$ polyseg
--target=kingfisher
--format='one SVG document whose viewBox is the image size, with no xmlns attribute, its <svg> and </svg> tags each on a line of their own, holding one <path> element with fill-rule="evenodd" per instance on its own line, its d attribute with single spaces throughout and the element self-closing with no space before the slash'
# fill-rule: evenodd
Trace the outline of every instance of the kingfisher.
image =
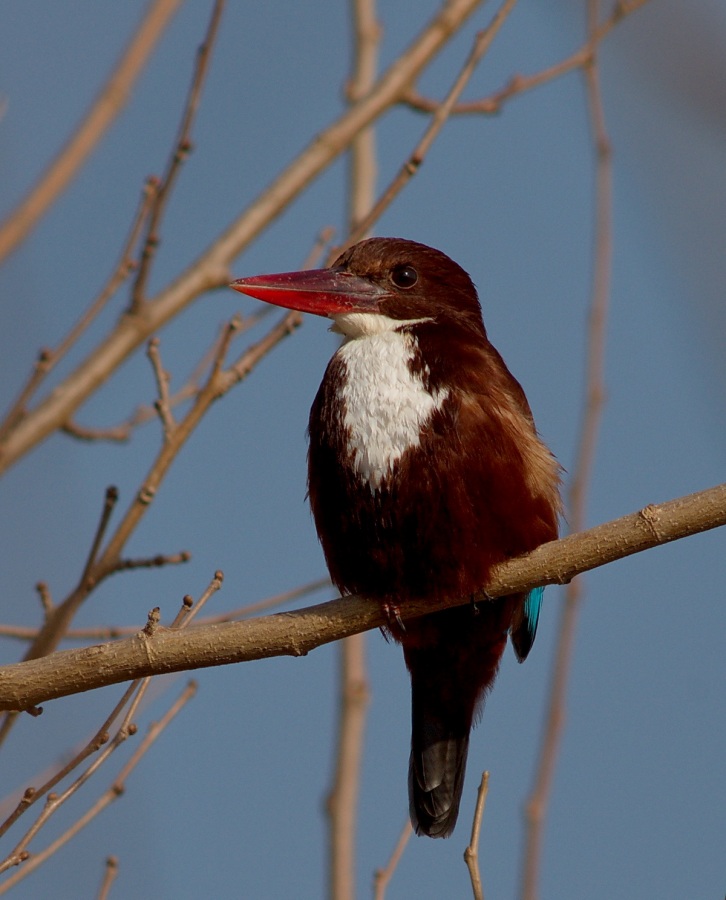
<svg viewBox="0 0 726 900">
<path fill-rule="evenodd" d="M 558 537 L 560 466 L 538 435 L 525 393 L 487 337 L 475 286 L 466 271 L 442 252 L 412 240 L 373 237 L 355 244 L 340 255 L 330 268 L 242 278 L 231 285 L 235 290 L 275 305 L 327 317 L 343 341 L 329 363 L 311 410 L 309 422 L 308 497 L 331 579 L 342 594 L 359 594 L 380 602 L 388 612 L 388 631 L 402 647 L 411 682 L 412 729 L 408 784 L 411 822 L 417 834 L 447 838 L 454 829 L 461 799 L 471 728 L 495 679 L 508 636 L 519 661 L 526 659 L 535 638 L 543 588 L 497 598 L 481 597 L 494 566 Z M 433 602 L 456 597 L 463 604 L 402 621 L 407 601 Z"/>
</svg>

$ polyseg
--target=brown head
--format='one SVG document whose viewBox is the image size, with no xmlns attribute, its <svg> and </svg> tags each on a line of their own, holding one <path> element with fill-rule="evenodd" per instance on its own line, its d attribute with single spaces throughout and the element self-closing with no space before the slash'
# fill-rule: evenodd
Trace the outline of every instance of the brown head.
<svg viewBox="0 0 726 900">
<path fill-rule="evenodd" d="M 332 318 L 351 313 L 365 313 L 385 316 L 396 321 L 426 320 L 441 324 L 455 325 L 485 335 L 476 289 L 468 274 L 444 253 L 420 243 L 398 238 L 380 238 L 376 237 L 358 243 L 347 250 L 327 269 L 258 276 L 236 280 L 231 286 L 238 291 L 277 305 Z"/>
</svg>

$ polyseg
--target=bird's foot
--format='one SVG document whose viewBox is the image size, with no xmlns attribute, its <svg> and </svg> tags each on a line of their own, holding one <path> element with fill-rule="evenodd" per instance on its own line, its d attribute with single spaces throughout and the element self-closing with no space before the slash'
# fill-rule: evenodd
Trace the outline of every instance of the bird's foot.
<svg viewBox="0 0 726 900">
<path fill-rule="evenodd" d="M 394 635 L 397 630 L 402 633 L 406 632 L 406 627 L 400 615 L 400 609 L 396 604 L 389 602 L 383 602 L 383 610 L 388 620 L 388 627 Z"/>
<path fill-rule="evenodd" d="M 480 611 L 479 604 L 489 602 L 493 599 L 486 591 L 480 591 L 475 594 L 470 594 L 470 603 L 474 615 L 479 615 Z"/>
</svg>

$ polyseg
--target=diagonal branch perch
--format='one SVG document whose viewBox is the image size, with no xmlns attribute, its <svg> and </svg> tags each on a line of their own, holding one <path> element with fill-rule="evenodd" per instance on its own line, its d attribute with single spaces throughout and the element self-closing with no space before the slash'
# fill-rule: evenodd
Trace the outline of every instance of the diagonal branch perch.
<svg viewBox="0 0 726 900">
<path fill-rule="evenodd" d="M 22 710 L 44 701 L 139 677 L 284 655 L 301 656 L 323 644 L 387 624 L 386 616 L 380 605 L 357 595 L 296 611 L 240 622 L 204 626 L 183 632 L 160 629 L 150 638 L 143 634 L 113 643 L 54 653 L 50 656 L 0 668 L 0 710 Z M 535 585 L 565 583 L 582 572 L 659 545 L 726 524 L 726 483 L 719 486 L 656 506 L 650 505 L 630 515 L 537 548 L 533 553 L 498 566 L 486 592 L 490 597 L 523 591 Z M 411 603 L 401 612 L 405 619 L 433 611 L 431 604 Z M 460 599 L 441 603 L 441 608 L 458 604 Z"/>
</svg>

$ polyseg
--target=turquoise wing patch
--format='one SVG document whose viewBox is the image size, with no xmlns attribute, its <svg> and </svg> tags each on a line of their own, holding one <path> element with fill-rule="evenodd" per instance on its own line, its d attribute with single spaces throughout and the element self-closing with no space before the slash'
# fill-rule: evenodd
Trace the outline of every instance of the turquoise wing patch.
<svg viewBox="0 0 726 900">
<path fill-rule="evenodd" d="M 520 663 L 525 660 L 530 651 L 535 639 L 544 590 L 543 586 L 532 589 L 525 597 L 523 615 L 521 620 L 511 635 L 512 643 Z"/>
</svg>

